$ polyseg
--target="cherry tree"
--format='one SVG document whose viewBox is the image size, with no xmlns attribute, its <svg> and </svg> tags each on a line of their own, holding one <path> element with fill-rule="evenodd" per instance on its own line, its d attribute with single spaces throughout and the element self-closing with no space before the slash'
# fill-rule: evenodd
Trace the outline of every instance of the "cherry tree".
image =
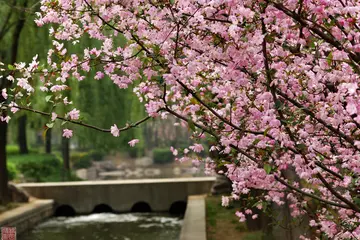
<svg viewBox="0 0 360 240">
<path fill-rule="evenodd" d="M 71 130 L 71 124 L 78 124 L 111 134 L 116 137 L 123 131 L 135 127 L 151 118 L 166 118 L 171 114 L 182 121 L 182 126 L 189 129 L 199 142 L 183 150 L 171 149 L 179 160 L 206 161 L 206 172 L 212 172 L 219 164 L 227 167 L 225 174 L 232 182 L 233 192 L 231 196 L 222 198 L 224 206 L 255 188 L 262 191 L 251 204 L 262 210 L 272 202 L 282 206 L 287 200 L 293 217 L 308 215 L 309 223 L 318 237 L 325 236 L 332 239 L 360 239 L 360 181 L 360 103 L 358 86 L 360 74 L 360 2 L 353 0 L 135 0 L 41 0 L 41 10 L 36 21 L 37 25 L 51 24 L 50 34 L 53 38 L 53 48 L 48 51 L 47 65 L 40 65 L 36 57 L 31 64 L 19 63 L 3 67 L 3 77 L 12 83 L 12 88 L 2 89 L 2 96 L 7 100 L 2 103 L 2 109 L 8 109 L 12 112 L 29 111 L 49 117 L 48 127 L 52 127 L 58 119 L 63 123 L 63 136 L 69 138 L 77 133 Z M 134 92 L 145 105 L 148 117 L 124 126 L 113 125 L 106 129 L 84 123 L 81 119 L 81 110 L 73 109 L 66 96 L 71 81 L 109 81 L 114 82 L 114 87 L 122 89 L 133 85 Z M 214 144 L 209 151 L 219 151 L 225 157 L 218 160 L 195 158 L 191 155 L 205 150 L 199 141 L 207 135 Z M 83 49 L 83 54 L 76 55 L 67 50 L 64 43 L 78 44 L 84 37 L 89 37 L 97 40 L 99 44 Z M 53 106 L 53 111 L 48 113 L 31 107 L 31 98 L 40 91 L 49 93 L 44 100 Z M 57 108 L 64 105 L 69 111 L 64 117 L 56 113 Z M 91 69 L 96 69 L 97 73 L 94 79 L 86 79 L 85 75 Z M 237 212 L 241 222 L 252 211 Z M 124 47 L 118 44 L 118 38 L 127 39 Z M 9 122 L 11 114 L 1 119 Z M 135 140 L 128 143 L 133 146 L 139 141 Z M 42 84 L 35 84 L 38 77 Z"/>
</svg>

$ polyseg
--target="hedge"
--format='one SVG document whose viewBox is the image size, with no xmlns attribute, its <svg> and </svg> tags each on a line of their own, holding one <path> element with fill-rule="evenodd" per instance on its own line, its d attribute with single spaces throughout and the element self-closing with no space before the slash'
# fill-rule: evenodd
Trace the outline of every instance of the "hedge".
<svg viewBox="0 0 360 240">
<path fill-rule="evenodd" d="M 163 164 L 170 163 L 174 161 L 174 157 L 172 152 L 171 152 L 169 148 L 157 148 L 153 149 L 153 159 L 154 163 L 159 164 Z"/>
<path fill-rule="evenodd" d="M 25 179 L 28 181 L 42 182 L 51 181 L 60 181 L 62 172 L 62 164 L 60 159 L 55 156 L 51 154 L 29 154 L 25 155 L 19 155 L 9 156 L 9 163 L 15 165 L 17 169 L 20 173 L 24 175 Z"/>
</svg>

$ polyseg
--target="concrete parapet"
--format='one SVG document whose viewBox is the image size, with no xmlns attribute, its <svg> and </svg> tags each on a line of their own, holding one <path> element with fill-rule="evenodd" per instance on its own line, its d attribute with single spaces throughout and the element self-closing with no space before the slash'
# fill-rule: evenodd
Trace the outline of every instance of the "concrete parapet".
<svg viewBox="0 0 360 240">
<path fill-rule="evenodd" d="M 11 210 L 5 212 L 0 215 L 0 227 L 8 226 L 11 227 L 16 227 L 17 234 L 19 235 L 24 232 L 30 229 L 40 222 L 52 216 L 54 212 L 54 200 L 47 200 L 35 199 L 27 203 L 23 204 L 23 205 Z"/>
<path fill-rule="evenodd" d="M 199 177 L 197 178 L 186 178 L 154 179 L 124 180 L 98 181 L 64 182 L 58 183 L 27 183 L 19 185 L 31 195 L 37 198 L 46 199 L 54 199 L 56 206 L 67 205 L 71 206 L 77 213 L 84 214 L 91 213 L 98 204 L 105 204 L 109 206 L 116 212 L 130 212 L 135 203 L 144 202 L 150 206 L 152 211 L 158 212 L 169 211 L 173 203 L 181 201 L 186 202 L 189 195 L 207 194 L 215 180 L 215 177 Z"/>
<path fill-rule="evenodd" d="M 206 218 L 205 199 L 206 195 L 199 195 L 195 196 L 189 196 L 186 210 L 182 228 L 180 236 L 180 240 L 206 240 Z"/>
</svg>

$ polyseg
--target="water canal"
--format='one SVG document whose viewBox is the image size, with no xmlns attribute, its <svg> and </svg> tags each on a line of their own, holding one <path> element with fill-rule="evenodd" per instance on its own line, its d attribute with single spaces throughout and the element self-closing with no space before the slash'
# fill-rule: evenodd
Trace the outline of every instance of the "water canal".
<svg viewBox="0 0 360 240">
<path fill-rule="evenodd" d="M 122 214 L 104 213 L 70 217 L 54 217 L 44 222 L 33 229 L 31 231 L 20 236 L 19 240 L 105 240 L 171 240 L 179 239 L 182 221 L 182 218 L 165 213 L 126 213 Z"/>
</svg>

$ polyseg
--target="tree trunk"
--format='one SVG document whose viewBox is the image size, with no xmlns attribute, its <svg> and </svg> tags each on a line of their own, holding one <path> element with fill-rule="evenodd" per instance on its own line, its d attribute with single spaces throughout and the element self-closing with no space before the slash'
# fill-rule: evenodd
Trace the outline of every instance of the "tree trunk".
<svg viewBox="0 0 360 240">
<path fill-rule="evenodd" d="M 7 123 L 5 122 L 0 121 L 0 205 L 3 204 L 10 202 L 10 193 L 8 187 L 8 176 L 6 160 L 6 151 L 7 131 Z M 1 102 L 5 99 L 0 98 L 0 102 Z"/>
<path fill-rule="evenodd" d="M 70 171 L 70 150 L 69 146 L 70 140 L 67 138 L 63 137 L 62 140 L 62 151 L 63 163 L 64 171 L 63 180 L 67 180 L 69 179 Z"/>
<path fill-rule="evenodd" d="M 29 153 L 27 143 L 26 126 L 27 121 L 27 117 L 28 116 L 24 115 L 19 118 L 18 127 L 18 142 L 20 153 L 21 154 L 27 154 Z"/>
<path fill-rule="evenodd" d="M 52 151 L 52 141 L 51 143 L 52 135 L 52 130 L 53 129 L 49 128 L 46 133 L 45 148 L 46 153 L 50 154 Z"/>
<path fill-rule="evenodd" d="M 8 176 L 6 160 L 6 154 L 7 132 L 7 123 L 0 121 L 0 204 L 8 203 L 11 199 L 10 193 L 8 187 Z M 20 35 L 25 23 L 25 14 L 23 11 L 20 15 L 14 30 L 11 48 L 11 52 L 10 61 L 11 63 L 15 63 L 16 61 L 19 43 Z M 10 82 L 5 79 L 2 80 L 4 81 L 0 81 L 0 89 L 7 88 L 11 86 L 11 82 Z M 0 94 L 0 103 L 6 101 Z M 27 1 L 24 1 L 23 5 L 24 9 L 27 5 Z M 6 117 L 6 112 L 2 113 L 3 117 Z M 14 10 L 9 10 L 12 11 Z"/>
</svg>

